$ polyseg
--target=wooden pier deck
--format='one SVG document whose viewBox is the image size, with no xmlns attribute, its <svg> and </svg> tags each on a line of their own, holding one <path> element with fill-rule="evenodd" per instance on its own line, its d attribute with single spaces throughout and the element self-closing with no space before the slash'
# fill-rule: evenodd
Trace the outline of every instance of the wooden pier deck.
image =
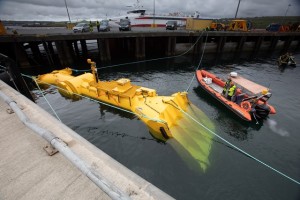
<svg viewBox="0 0 300 200">
<path fill-rule="evenodd" d="M 42 147 L 50 145 L 41 137 L 22 123 L 14 112 L 11 114 L 9 105 L 0 97 L 0 181 L 0 200 L 20 199 L 24 200 L 41 199 L 45 200 L 50 199 L 112 199 L 98 187 L 59 152 L 50 157 Z M 5 84 L 0 79 L 0 91 L 15 101 L 18 105 L 31 121 L 50 131 L 67 143 L 70 149 L 80 157 L 96 173 L 100 174 L 133 199 L 173 199 L 171 197 L 117 162 L 103 152 L 92 145 L 63 124 L 58 121 L 48 113 Z"/>
</svg>

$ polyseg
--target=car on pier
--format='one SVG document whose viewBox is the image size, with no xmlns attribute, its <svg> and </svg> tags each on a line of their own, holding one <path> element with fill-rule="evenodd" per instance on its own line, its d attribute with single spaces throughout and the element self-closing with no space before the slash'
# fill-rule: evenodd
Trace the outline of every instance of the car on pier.
<svg viewBox="0 0 300 200">
<path fill-rule="evenodd" d="M 73 27 L 73 31 L 74 33 L 83 32 L 89 32 L 89 25 L 86 23 L 81 23 L 77 24 L 77 25 Z"/>
<path fill-rule="evenodd" d="M 177 30 L 177 21 L 167 21 L 166 26 L 166 30 Z"/>
<path fill-rule="evenodd" d="M 282 27 L 282 25 L 277 23 L 273 23 L 269 24 L 266 28 L 266 31 L 273 32 L 279 32 L 281 27 Z"/>
<path fill-rule="evenodd" d="M 131 31 L 131 23 L 129 19 L 121 19 L 119 25 L 119 31 Z"/>
<path fill-rule="evenodd" d="M 104 32 L 110 31 L 110 29 L 109 20 L 102 20 L 100 23 L 99 31 Z"/>
</svg>

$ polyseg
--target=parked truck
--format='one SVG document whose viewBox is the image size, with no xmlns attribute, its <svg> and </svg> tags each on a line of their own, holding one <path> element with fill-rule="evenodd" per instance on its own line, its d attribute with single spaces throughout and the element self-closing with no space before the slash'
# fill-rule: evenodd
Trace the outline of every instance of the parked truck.
<svg viewBox="0 0 300 200">
<path fill-rule="evenodd" d="M 252 26 L 252 23 L 250 21 L 244 20 L 240 20 L 241 19 L 237 20 L 234 20 L 230 21 L 229 25 L 227 26 L 226 30 L 231 31 L 247 31 L 251 30 Z"/>
<path fill-rule="evenodd" d="M 198 31 L 202 30 L 209 29 L 213 20 L 207 19 L 201 19 L 187 18 L 186 25 L 186 30 L 192 30 L 197 31 L 198 29 Z"/>
<path fill-rule="evenodd" d="M 225 29 L 225 24 L 221 23 L 220 23 L 215 22 L 211 23 L 210 27 L 210 31 L 224 31 Z"/>
</svg>

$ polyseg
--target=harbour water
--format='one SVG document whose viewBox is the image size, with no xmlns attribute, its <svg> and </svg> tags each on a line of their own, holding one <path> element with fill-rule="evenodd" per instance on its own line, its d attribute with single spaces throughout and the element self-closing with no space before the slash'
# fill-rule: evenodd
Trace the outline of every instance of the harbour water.
<svg viewBox="0 0 300 200">
<path fill-rule="evenodd" d="M 83 99 L 75 101 L 62 97 L 55 88 L 50 88 L 44 91 L 45 96 L 61 120 L 65 124 L 112 157 L 139 175 L 176 199 L 186 199 L 193 200 L 204 199 L 209 200 L 218 199 L 245 200 L 249 199 L 264 200 L 295 200 L 300 199 L 300 185 L 294 182 L 236 150 L 216 137 L 212 139 L 209 157 L 209 165 L 205 171 L 192 168 L 180 157 L 168 141 L 164 143 L 156 140 L 150 135 L 146 126 L 135 116 L 95 102 L 88 99 Z M 300 96 L 298 88 L 300 84 L 300 53 L 294 53 L 298 67 L 291 67 L 279 68 L 275 62 L 275 57 L 247 62 L 233 63 L 219 65 L 203 64 L 201 68 L 208 70 L 223 78 L 230 72 L 234 71 L 258 83 L 270 88 L 273 95 L 268 102 L 276 108 L 277 113 L 261 123 L 245 123 L 199 88 L 196 80 L 194 79 L 189 90 L 188 96 L 191 102 L 204 112 L 214 124 L 216 134 L 260 160 L 299 182 L 300 178 L 300 122 Z M 98 71 L 101 80 L 112 80 L 125 77 L 130 79 L 132 83 L 146 87 L 156 89 L 159 95 L 169 95 L 187 89 L 194 75 L 195 63 L 191 63 L 189 57 L 182 57 L 164 61 L 154 61 L 138 64 L 121 66 Z M 38 89 L 33 90 L 37 97 L 36 103 L 51 113 L 53 112 Z"/>
</svg>

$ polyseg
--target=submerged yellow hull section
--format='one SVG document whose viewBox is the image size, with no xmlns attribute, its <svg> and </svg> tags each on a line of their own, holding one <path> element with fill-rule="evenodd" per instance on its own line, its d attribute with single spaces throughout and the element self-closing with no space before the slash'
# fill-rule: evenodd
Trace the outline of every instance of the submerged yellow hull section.
<svg viewBox="0 0 300 200">
<path fill-rule="evenodd" d="M 58 86 L 59 93 L 68 98 L 77 99 L 81 96 L 86 96 L 135 113 L 147 126 L 152 136 L 159 140 L 166 141 L 173 147 L 183 160 L 187 162 L 192 169 L 200 167 L 204 172 L 209 164 L 208 156 L 210 152 L 212 140 L 211 136 L 207 129 L 198 124 L 203 124 L 211 130 L 214 130 L 214 126 L 204 113 L 195 106 L 188 100 L 186 92 L 179 92 L 169 96 L 158 96 L 155 90 L 131 84 L 130 79 L 121 79 L 114 81 L 100 81 L 97 77 L 97 71 L 92 67 L 92 73 L 87 73 L 74 77 L 71 69 L 56 70 L 51 73 L 38 76 L 37 81 L 38 85 L 49 84 Z M 167 141 L 170 137 L 172 139 Z"/>
</svg>

